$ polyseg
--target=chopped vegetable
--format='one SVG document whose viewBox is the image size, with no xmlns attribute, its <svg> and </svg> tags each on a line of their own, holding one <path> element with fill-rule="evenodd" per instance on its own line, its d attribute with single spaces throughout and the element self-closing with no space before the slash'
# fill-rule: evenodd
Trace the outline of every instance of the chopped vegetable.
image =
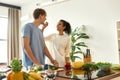
<svg viewBox="0 0 120 80">
<path fill-rule="evenodd" d="M 36 72 L 41 71 L 44 69 L 40 66 L 35 66 L 31 67 L 31 71 L 32 70 Z"/>
<path fill-rule="evenodd" d="M 52 65 L 49 65 L 49 68 L 52 70 L 57 70 L 59 68 Z"/>
</svg>

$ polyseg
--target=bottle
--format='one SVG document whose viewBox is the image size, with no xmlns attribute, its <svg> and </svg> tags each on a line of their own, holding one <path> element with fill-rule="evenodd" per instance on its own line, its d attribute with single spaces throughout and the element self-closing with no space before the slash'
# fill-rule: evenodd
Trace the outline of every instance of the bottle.
<svg viewBox="0 0 120 80">
<path fill-rule="evenodd" d="M 84 63 L 87 63 L 87 57 L 85 53 L 83 55 L 83 59 Z"/>
<path fill-rule="evenodd" d="M 92 62 L 91 53 L 90 54 L 90 49 L 86 49 L 86 53 L 87 63 L 88 63 Z"/>
<path fill-rule="evenodd" d="M 42 67 L 44 67 L 44 70 L 48 70 L 48 64 L 46 64 Z"/>
<path fill-rule="evenodd" d="M 65 67 L 64 65 L 65 69 L 65 72 L 66 76 L 72 75 L 71 74 L 71 66 L 70 62 L 66 62 Z"/>
</svg>

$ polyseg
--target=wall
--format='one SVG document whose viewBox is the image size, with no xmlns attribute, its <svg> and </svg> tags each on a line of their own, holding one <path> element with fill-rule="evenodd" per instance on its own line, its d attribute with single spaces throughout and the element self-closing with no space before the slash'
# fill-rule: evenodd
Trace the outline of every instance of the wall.
<svg viewBox="0 0 120 80">
<path fill-rule="evenodd" d="M 8 8 L 0 6 L 0 16 L 4 17 L 8 17 Z"/>
<path fill-rule="evenodd" d="M 49 27 L 46 29 L 44 34 L 45 36 L 52 33 L 53 32 L 56 32 L 56 25 L 59 20 L 60 19 L 64 19 L 70 22 L 72 26 L 72 28 L 78 27 L 84 24 L 85 25 L 87 26 L 87 33 L 92 37 L 88 40 L 87 41 L 88 45 L 91 50 L 91 52 L 93 59 L 94 62 L 105 61 L 103 62 L 119 63 L 118 47 L 117 42 L 116 22 L 116 21 L 120 20 L 120 11 L 119 6 L 120 0 L 70 0 L 62 3 L 47 6 L 41 7 L 44 8 L 47 12 L 47 20 L 49 23 Z M 32 18 L 32 13 L 35 8 L 36 8 L 35 4 L 36 2 L 22 7 L 22 16 L 29 15 L 29 18 L 23 21 L 22 20 L 23 26 L 26 22 L 34 20 Z M 52 29 L 52 32 L 51 31 Z"/>
</svg>

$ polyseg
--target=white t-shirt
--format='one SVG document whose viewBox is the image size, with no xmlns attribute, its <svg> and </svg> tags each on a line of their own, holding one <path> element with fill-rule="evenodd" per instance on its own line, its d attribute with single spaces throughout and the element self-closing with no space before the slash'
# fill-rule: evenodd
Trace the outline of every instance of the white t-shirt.
<svg viewBox="0 0 120 80">
<path fill-rule="evenodd" d="M 48 41 L 49 42 L 48 47 L 49 50 L 53 58 L 58 61 L 60 67 L 64 67 L 65 63 L 65 57 L 69 57 L 70 51 L 70 37 L 66 34 L 62 35 L 56 34 L 52 34 L 50 35 L 46 37 L 45 36 L 45 41 Z M 50 64 L 51 64 L 50 61 L 49 62 L 47 58 L 47 63 Z"/>
</svg>

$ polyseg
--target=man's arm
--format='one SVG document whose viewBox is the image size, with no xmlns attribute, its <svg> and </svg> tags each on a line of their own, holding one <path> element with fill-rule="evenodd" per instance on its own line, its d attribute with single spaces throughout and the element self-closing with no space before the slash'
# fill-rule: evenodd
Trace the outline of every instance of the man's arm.
<svg viewBox="0 0 120 80">
<path fill-rule="evenodd" d="M 41 67 L 41 65 L 34 56 L 30 46 L 30 38 L 23 38 L 23 47 L 26 53 L 26 54 L 31 60 L 35 65 L 40 65 Z"/>
<path fill-rule="evenodd" d="M 44 47 L 46 55 L 50 60 L 52 64 L 54 64 L 57 68 L 59 66 L 58 62 L 51 57 L 53 56 L 51 56 L 49 51 L 44 41 Z"/>
</svg>

